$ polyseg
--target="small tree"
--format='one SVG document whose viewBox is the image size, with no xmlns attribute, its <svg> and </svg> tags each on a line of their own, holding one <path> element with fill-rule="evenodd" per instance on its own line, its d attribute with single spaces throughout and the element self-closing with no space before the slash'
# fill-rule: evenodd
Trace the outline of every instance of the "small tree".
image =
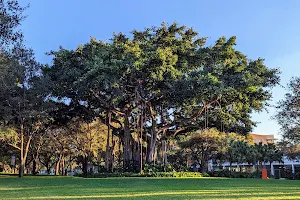
<svg viewBox="0 0 300 200">
<path fill-rule="evenodd" d="M 266 153 L 265 161 L 268 162 L 269 162 L 270 170 L 271 168 L 272 163 L 277 161 L 279 162 L 283 162 L 282 160 L 283 154 L 281 150 L 274 144 L 270 143 L 269 143 L 265 145 L 264 145 Z"/>
<path fill-rule="evenodd" d="M 206 129 L 204 130 L 197 131 L 190 136 L 189 137 L 188 136 L 186 141 L 180 143 L 180 147 L 187 149 L 191 157 L 199 163 L 201 164 L 201 171 L 202 173 L 207 172 L 208 168 L 208 161 L 215 157 L 220 150 L 221 150 L 222 144 L 226 136 L 227 135 L 214 129 Z"/>
<path fill-rule="evenodd" d="M 258 157 L 258 152 L 254 145 L 249 145 L 246 153 L 246 157 L 245 160 L 249 165 L 252 164 L 253 166 L 256 165 Z"/>
</svg>

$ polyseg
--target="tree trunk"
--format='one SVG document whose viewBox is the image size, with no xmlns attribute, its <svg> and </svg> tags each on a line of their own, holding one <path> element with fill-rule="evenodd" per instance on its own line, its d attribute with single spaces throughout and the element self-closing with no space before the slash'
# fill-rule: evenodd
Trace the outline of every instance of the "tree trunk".
<svg viewBox="0 0 300 200">
<path fill-rule="evenodd" d="M 110 143 L 109 145 L 110 139 L 110 134 L 111 130 L 110 132 L 111 126 L 110 127 L 111 116 L 111 112 L 112 111 L 108 110 L 107 117 L 107 125 L 108 129 L 107 134 L 106 149 L 105 158 L 105 167 L 107 171 L 110 171 L 110 164 L 111 156 Z"/>
<path fill-rule="evenodd" d="M 24 128 L 22 123 L 21 125 L 21 134 L 20 132 L 21 140 L 20 159 L 19 177 L 23 177 L 24 175 L 25 162 L 24 157 Z"/>
<path fill-rule="evenodd" d="M 269 167 L 270 167 L 270 171 L 269 175 L 271 178 L 272 174 L 272 162 L 270 162 Z"/>
<path fill-rule="evenodd" d="M 55 175 L 58 176 L 59 174 L 59 170 L 60 160 L 58 160 L 55 165 Z"/>
<path fill-rule="evenodd" d="M 83 166 L 82 169 L 83 167 L 83 174 L 85 178 L 88 174 L 88 158 L 89 157 L 85 156 L 83 158 L 83 164 L 82 162 Z"/>
<path fill-rule="evenodd" d="M 38 162 L 39 164 L 38 160 L 39 162 L 38 156 L 39 158 L 38 151 L 35 156 L 33 153 L 33 165 L 32 174 L 34 175 L 38 174 L 38 169 L 37 171 L 38 167 Z"/>
<path fill-rule="evenodd" d="M 51 168 L 50 165 L 46 167 L 47 169 L 47 174 L 50 175 Z"/>
<path fill-rule="evenodd" d="M 58 175 L 60 175 L 59 168 L 60 168 L 60 164 L 62 156 L 61 154 L 60 154 L 56 162 L 55 167 L 55 173 L 56 177 Z"/>
<path fill-rule="evenodd" d="M 118 141 L 119 145 L 119 149 L 118 160 L 119 166 L 122 161 L 122 155 L 121 157 L 122 153 L 122 141 L 120 137 Z"/>
<path fill-rule="evenodd" d="M 162 160 L 163 158 L 162 162 L 164 166 L 165 165 L 167 164 L 167 141 L 164 139 L 163 138 L 162 145 L 162 153 L 163 151 Z"/>
<path fill-rule="evenodd" d="M 29 136 L 27 141 L 25 149 L 24 148 L 24 127 L 22 123 L 21 128 L 21 134 L 20 132 L 21 140 L 20 155 L 21 159 L 20 157 L 21 163 L 20 161 L 19 177 L 23 177 L 26 163 L 27 155 L 28 155 L 29 147 L 31 140 L 32 136 Z"/>
<path fill-rule="evenodd" d="M 153 163 L 154 159 L 155 150 L 157 137 L 156 125 L 157 127 L 156 119 L 152 117 L 152 124 L 151 137 L 148 149 L 147 163 Z"/>
<path fill-rule="evenodd" d="M 37 164 L 35 158 L 33 159 L 32 170 L 32 175 L 36 175 L 38 173 L 36 172 Z"/>
<path fill-rule="evenodd" d="M 139 170 L 140 168 L 140 147 L 139 142 L 133 141 L 132 142 L 132 164 L 131 168 L 133 168 L 130 170 Z"/>
<path fill-rule="evenodd" d="M 143 106 L 141 103 L 140 112 L 141 110 L 140 117 L 140 123 L 139 121 L 140 127 L 140 164 L 139 162 L 140 166 L 140 174 L 144 173 L 143 172 Z"/>
<path fill-rule="evenodd" d="M 111 149 L 110 156 L 111 154 L 110 159 L 110 167 L 109 165 L 111 172 L 113 172 L 114 168 L 113 163 L 114 165 L 114 153 L 113 152 L 115 144 L 113 140 L 112 142 L 113 142 Z"/>
<path fill-rule="evenodd" d="M 208 156 L 208 152 L 206 150 L 202 149 L 201 162 L 201 173 L 207 173 L 208 169 L 208 159 L 209 161 Z"/>
<path fill-rule="evenodd" d="M 65 173 L 65 159 L 63 156 L 61 164 L 61 173 L 63 176 L 67 175 Z"/>
<path fill-rule="evenodd" d="M 124 164 L 123 162 L 124 166 L 124 169 L 127 170 L 130 168 L 130 163 L 132 155 L 131 154 L 130 143 L 131 137 L 129 123 L 129 117 L 130 116 L 126 115 L 124 121 Z"/>
<path fill-rule="evenodd" d="M 201 162 L 201 173 L 207 173 L 208 169 L 208 163 L 206 159 L 202 159 Z"/>
</svg>

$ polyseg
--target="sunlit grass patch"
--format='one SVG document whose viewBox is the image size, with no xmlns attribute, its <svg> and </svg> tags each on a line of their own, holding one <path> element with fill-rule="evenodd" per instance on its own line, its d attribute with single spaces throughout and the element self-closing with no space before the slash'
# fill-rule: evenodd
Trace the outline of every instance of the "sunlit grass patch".
<svg viewBox="0 0 300 200">
<path fill-rule="evenodd" d="M 276 180 L 244 179 L 196 178 L 115 178 L 93 179 L 74 178 L 70 177 L 26 177 L 22 179 L 16 177 L 0 178 L 0 199 L 220 199 L 224 200 L 239 199 L 245 200 L 258 199 L 300 199 L 300 181 Z"/>
</svg>

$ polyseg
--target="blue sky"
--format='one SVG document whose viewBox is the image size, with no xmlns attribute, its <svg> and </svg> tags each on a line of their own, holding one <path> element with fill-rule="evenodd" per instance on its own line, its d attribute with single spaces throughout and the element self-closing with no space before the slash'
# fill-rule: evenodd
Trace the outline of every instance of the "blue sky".
<svg viewBox="0 0 300 200">
<path fill-rule="evenodd" d="M 48 63 L 52 60 L 44 53 L 53 50 L 57 50 L 60 45 L 66 48 L 74 49 L 80 44 L 88 42 L 91 35 L 100 40 L 110 39 L 113 32 L 122 32 L 128 34 L 134 29 L 140 30 L 153 25 L 160 25 L 162 21 L 170 23 L 175 21 L 193 28 L 198 31 L 201 36 L 209 37 L 210 44 L 222 36 L 237 36 L 237 49 L 241 51 L 251 59 L 264 58 L 267 66 L 271 68 L 279 67 L 282 72 L 282 78 L 281 85 L 285 86 L 292 76 L 300 76 L 300 28 L 299 24 L 300 14 L 300 0 L 294 0 L 285 1 L 279 0 L 250 0 L 246 1 L 236 0 L 180 0 L 153 0 L 149 1 L 133 0 L 109 0 L 105 1 L 91 0 L 19 0 L 22 6 L 30 3 L 30 7 L 26 12 L 27 18 L 24 22 L 22 28 L 28 46 L 34 49 L 37 60 L 43 63 Z M 264 134 L 275 134 L 279 138 L 279 127 L 275 121 L 270 119 L 275 112 L 274 108 L 268 108 L 268 112 L 255 113 L 252 118 L 260 123 L 252 132 Z M 273 104 L 284 97 L 285 89 L 279 86 L 273 89 Z"/>
</svg>

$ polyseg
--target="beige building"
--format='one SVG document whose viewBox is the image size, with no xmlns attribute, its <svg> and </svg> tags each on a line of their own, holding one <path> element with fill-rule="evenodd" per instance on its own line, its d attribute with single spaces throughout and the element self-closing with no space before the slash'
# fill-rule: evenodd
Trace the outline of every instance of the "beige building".
<svg viewBox="0 0 300 200">
<path fill-rule="evenodd" d="M 275 143 L 276 138 L 274 138 L 274 135 L 265 135 L 255 134 L 251 133 L 250 135 L 249 133 L 249 137 L 251 137 L 253 139 L 254 143 L 259 144 L 261 142 L 262 144 Z"/>
</svg>

